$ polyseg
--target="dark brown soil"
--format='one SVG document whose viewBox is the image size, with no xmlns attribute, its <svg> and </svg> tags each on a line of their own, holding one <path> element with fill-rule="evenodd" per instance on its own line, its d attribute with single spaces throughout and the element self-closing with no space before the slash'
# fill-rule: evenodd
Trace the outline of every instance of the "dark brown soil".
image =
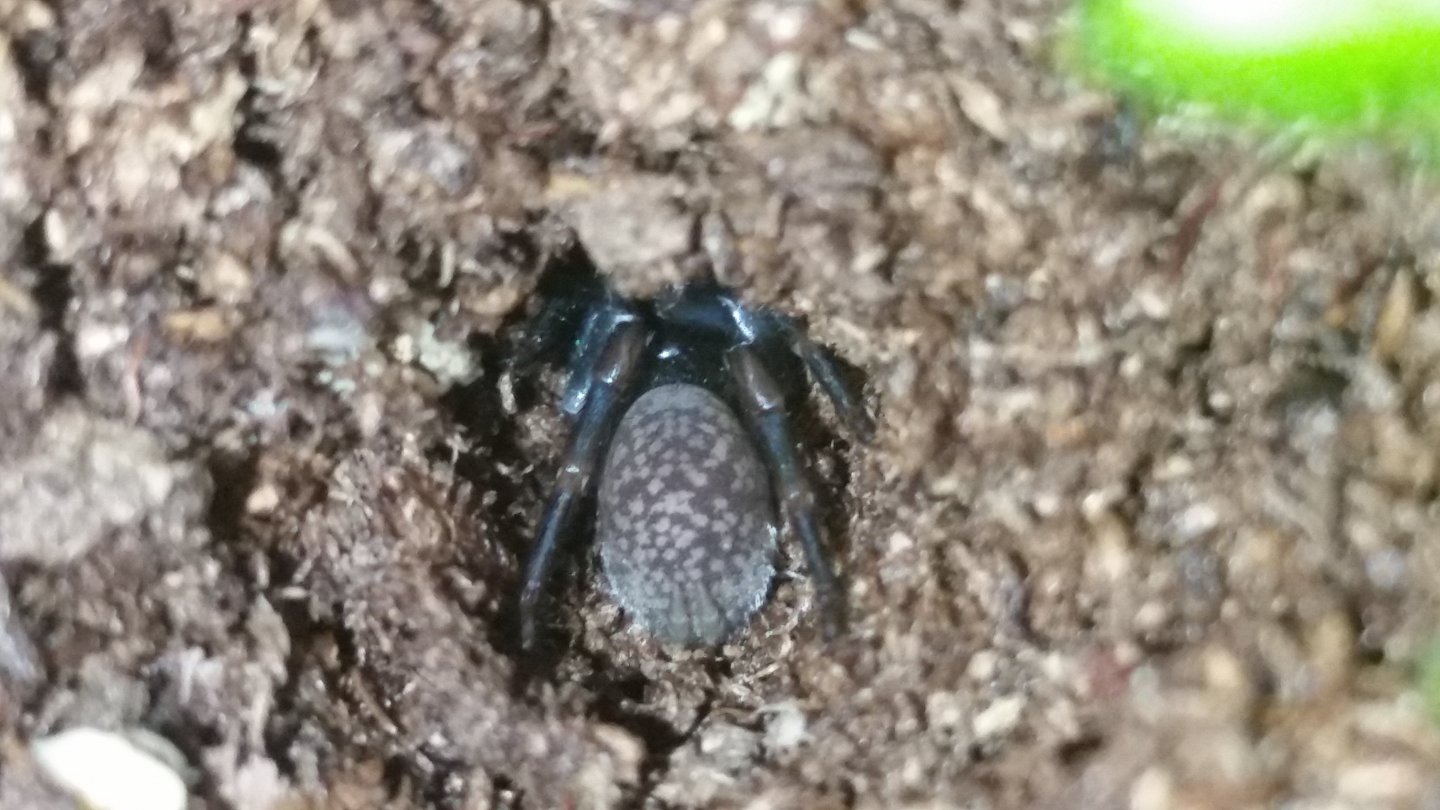
<svg viewBox="0 0 1440 810">
<path fill-rule="evenodd" d="M 1316 158 L 1304 148 L 1146 129 L 1055 67 L 1059 1 L 838 3 L 831 0 L 132 0 L 0 2 L 0 519 L 0 629 L 0 807 L 69 806 L 32 765 L 29 741 L 77 724 L 155 732 L 181 755 L 196 807 L 271 808 L 1440 808 L 1440 738 L 1415 690 L 1414 662 L 1436 633 L 1440 576 L 1440 198 L 1431 182 L 1361 149 Z M 858 369 L 881 428 L 872 446 L 851 444 L 823 405 L 801 420 L 849 590 L 850 632 L 826 645 L 796 550 L 786 541 L 785 575 L 751 630 L 720 651 L 664 650 L 631 629 L 593 585 L 593 566 L 578 542 L 558 583 L 545 649 L 522 654 L 515 636 L 518 573 L 561 450 L 554 375 L 515 366 L 514 337 L 542 279 L 590 264 L 619 288 L 640 295 L 709 266 L 747 297 L 806 317 L 813 333 Z"/>
</svg>

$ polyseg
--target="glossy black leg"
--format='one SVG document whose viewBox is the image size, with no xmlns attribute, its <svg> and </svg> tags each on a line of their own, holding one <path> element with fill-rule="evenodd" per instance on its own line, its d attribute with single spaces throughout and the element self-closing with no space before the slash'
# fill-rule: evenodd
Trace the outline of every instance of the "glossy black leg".
<svg viewBox="0 0 1440 810">
<path fill-rule="evenodd" d="M 809 339 L 793 319 L 768 309 L 747 307 L 731 294 L 706 294 L 703 288 L 701 292 L 681 291 L 662 302 L 657 309 L 663 317 L 675 323 L 725 337 L 737 345 L 784 346 L 802 360 L 810 376 L 832 402 L 839 417 L 851 433 L 863 442 L 868 442 L 873 438 L 875 427 L 858 396 L 848 389 L 833 356 Z"/>
<path fill-rule="evenodd" d="M 822 540 L 815 497 L 805 469 L 800 460 L 784 411 L 784 399 L 779 386 L 752 349 L 747 346 L 738 346 L 727 354 L 727 364 L 736 381 L 741 398 L 771 472 L 774 488 L 785 520 L 800 541 L 815 589 L 826 637 L 833 638 L 843 629 L 845 622 L 845 605 L 842 592 Z"/>
<path fill-rule="evenodd" d="M 527 562 L 520 603 L 521 641 L 524 648 L 532 648 L 536 637 L 538 603 L 553 565 L 562 535 L 576 524 L 577 509 L 589 492 L 611 436 L 628 388 L 636 379 L 647 339 L 643 326 L 632 318 L 615 324 L 607 335 L 592 334 L 589 339 L 603 345 L 589 366 L 574 373 L 586 377 L 581 410 L 565 452 L 552 496 L 543 515 L 537 537 Z"/>
<path fill-rule="evenodd" d="M 573 419 L 581 414 L 596 379 L 597 365 L 601 362 L 610 338 L 622 324 L 636 321 L 636 316 L 621 303 L 607 299 L 591 309 L 586 316 L 574 344 L 568 366 L 570 370 L 560 405 L 562 412 Z"/>
</svg>

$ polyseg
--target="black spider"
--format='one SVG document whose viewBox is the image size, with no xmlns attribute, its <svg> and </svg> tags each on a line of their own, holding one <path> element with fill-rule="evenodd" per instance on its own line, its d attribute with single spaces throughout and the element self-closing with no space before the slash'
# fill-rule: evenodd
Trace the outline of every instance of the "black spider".
<svg viewBox="0 0 1440 810">
<path fill-rule="evenodd" d="M 796 320 L 772 310 L 744 306 L 732 291 L 708 282 L 672 289 L 652 300 L 625 300 L 599 283 L 549 300 L 531 326 L 528 359 L 568 342 L 572 348 L 560 407 L 572 424 L 571 436 L 527 565 L 520 603 L 522 645 L 535 642 L 538 603 L 562 536 L 581 524 L 581 506 L 598 480 L 596 535 L 602 572 L 611 595 L 633 620 L 666 643 L 718 643 L 742 625 L 764 603 L 774 572 L 776 505 L 803 548 L 829 637 L 843 624 L 843 602 L 822 541 L 815 497 L 787 422 L 786 399 L 808 391 L 806 370 L 832 401 L 840 418 L 861 441 L 869 441 L 874 426 L 857 398 L 848 391 L 833 357 L 809 340 Z"/>
</svg>

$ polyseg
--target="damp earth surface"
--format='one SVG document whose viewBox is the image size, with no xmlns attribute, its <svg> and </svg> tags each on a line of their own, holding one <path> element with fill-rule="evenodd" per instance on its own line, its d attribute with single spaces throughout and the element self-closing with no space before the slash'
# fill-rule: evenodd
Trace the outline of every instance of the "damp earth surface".
<svg viewBox="0 0 1440 810">
<path fill-rule="evenodd" d="M 757 0 L 298 0 L 11 1 L 0 7 L 0 808 L 79 806 L 44 776 L 33 742 L 82 725 L 129 735 L 185 780 L 192 808 L 1432 808 L 1440 806 L 1440 740 L 1415 673 L 1439 620 L 1440 191 L 1411 167 L 1359 146 L 1327 152 L 1182 128 L 1142 127 L 1112 99 L 1064 76 L 1058 2 Z M 592 271 L 631 295 L 710 272 L 750 301 L 796 315 L 857 372 L 878 427 L 869 447 L 849 441 L 822 400 L 794 414 L 849 604 L 849 631 L 827 644 L 794 538 L 780 534 L 775 586 L 747 628 L 720 648 L 677 650 L 638 632 L 601 591 L 588 534 L 573 539 L 552 587 L 546 645 L 522 653 L 515 628 L 520 571 L 563 447 L 556 372 L 516 366 L 515 329 L 554 280 Z"/>
</svg>

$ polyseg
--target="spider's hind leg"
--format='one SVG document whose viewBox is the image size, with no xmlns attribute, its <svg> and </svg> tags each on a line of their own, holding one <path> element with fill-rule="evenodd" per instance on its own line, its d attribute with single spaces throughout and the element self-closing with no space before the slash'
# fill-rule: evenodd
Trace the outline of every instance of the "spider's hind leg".
<svg viewBox="0 0 1440 810">
<path fill-rule="evenodd" d="M 589 340 L 600 345 L 589 358 L 590 345 L 577 345 L 577 353 L 586 361 L 573 368 L 566 393 L 568 397 L 578 377 L 582 377 L 577 420 L 565 451 L 552 495 L 546 507 L 535 542 L 527 560 L 520 602 L 521 636 L 522 648 L 530 649 L 536 638 L 538 604 L 563 534 L 574 525 L 578 508 L 590 490 L 624 403 L 627 391 L 637 377 L 648 336 L 643 326 L 632 317 L 610 325 L 608 334 L 592 333 Z"/>
<path fill-rule="evenodd" d="M 862 442 L 869 443 L 874 437 L 875 425 L 859 396 L 848 387 L 842 375 L 838 361 L 831 353 L 810 339 L 793 319 L 776 313 L 766 313 L 772 331 L 785 340 L 789 347 L 803 362 L 810 375 L 834 406 L 837 415 L 851 433 Z"/>
</svg>

